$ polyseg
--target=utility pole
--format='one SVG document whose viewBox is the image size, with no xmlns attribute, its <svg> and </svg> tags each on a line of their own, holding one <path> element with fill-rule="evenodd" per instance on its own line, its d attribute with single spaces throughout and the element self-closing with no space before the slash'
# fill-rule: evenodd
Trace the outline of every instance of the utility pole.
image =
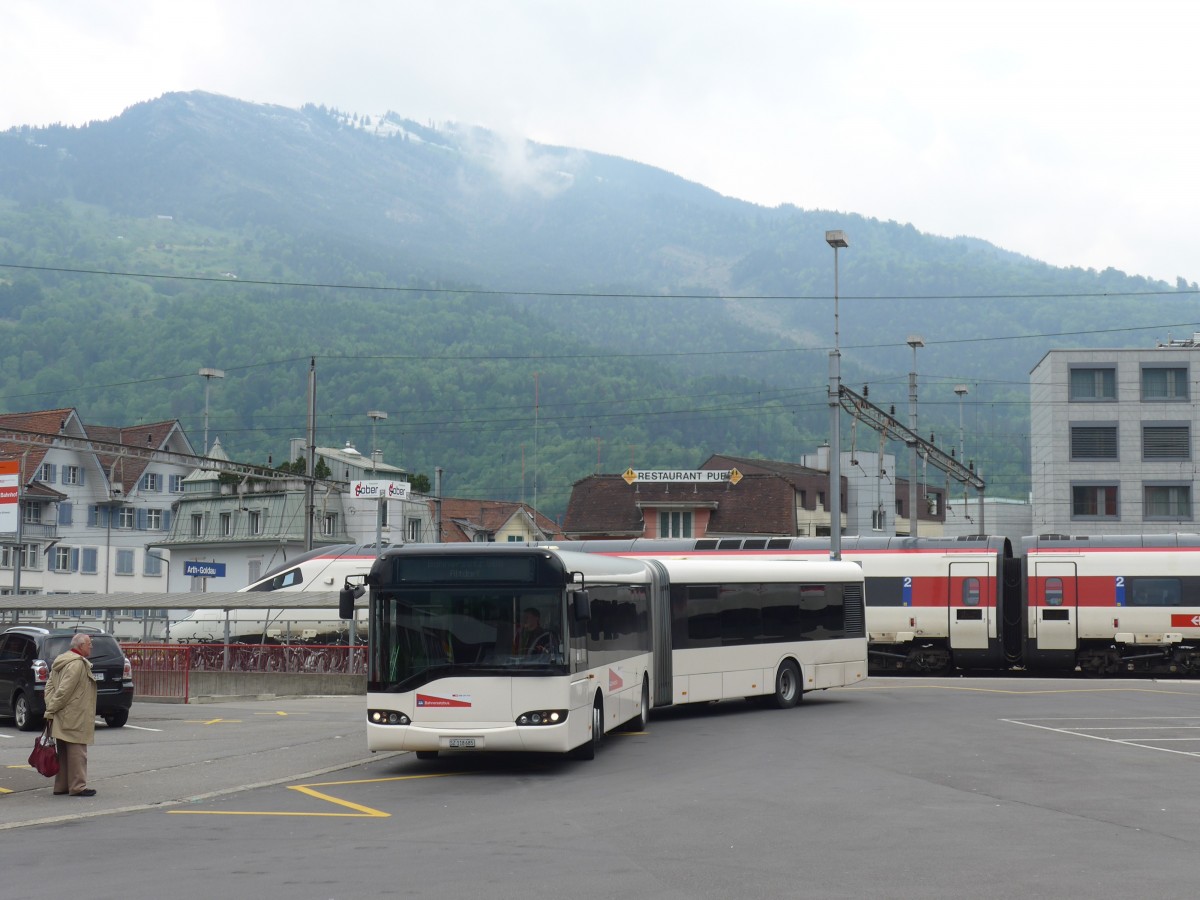
<svg viewBox="0 0 1200 900">
<path fill-rule="evenodd" d="M 304 540 L 306 550 L 312 550 L 314 545 L 315 489 L 314 481 L 315 475 L 315 417 L 316 393 L 315 356 L 310 358 L 310 368 L 308 378 L 306 456 L 305 505 L 305 523 Z"/>
<path fill-rule="evenodd" d="M 909 493 L 910 537 L 914 538 L 918 537 L 918 486 L 919 458 L 918 443 L 914 441 L 910 444 L 911 450 Z M 923 338 L 917 335 L 910 335 L 906 342 L 913 349 L 913 367 L 909 374 L 910 431 L 914 436 L 918 433 L 917 424 L 918 419 L 917 408 L 917 353 L 917 349 L 924 346 Z"/>
<path fill-rule="evenodd" d="M 848 241 L 843 231 L 835 230 L 825 232 L 825 241 L 834 249 L 834 321 L 835 349 L 829 353 L 829 378 L 828 401 L 830 412 L 830 449 L 829 470 L 830 526 L 830 560 L 841 560 L 841 539 L 840 454 L 840 418 L 841 402 L 839 318 L 838 249 L 848 247 Z"/>
</svg>

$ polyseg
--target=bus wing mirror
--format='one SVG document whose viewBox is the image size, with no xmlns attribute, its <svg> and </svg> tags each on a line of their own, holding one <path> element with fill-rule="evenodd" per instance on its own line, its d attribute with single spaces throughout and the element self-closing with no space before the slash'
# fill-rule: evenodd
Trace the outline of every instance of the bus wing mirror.
<svg viewBox="0 0 1200 900">
<path fill-rule="evenodd" d="M 572 616 L 576 622 L 586 622 L 590 617 L 590 602 L 588 594 L 586 590 L 580 590 L 572 592 Z"/>
<path fill-rule="evenodd" d="M 348 620 L 354 618 L 354 607 L 356 599 L 360 597 L 365 591 L 364 585 L 352 586 L 347 584 L 339 593 L 339 615 L 341 619 Z"/>
</svg>

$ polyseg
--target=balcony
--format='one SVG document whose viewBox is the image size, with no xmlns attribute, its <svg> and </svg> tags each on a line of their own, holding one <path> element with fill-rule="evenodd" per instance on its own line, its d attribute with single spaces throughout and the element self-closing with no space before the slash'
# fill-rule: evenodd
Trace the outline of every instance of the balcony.
<svg viewBox="0 0 1200 900">
<path fill-rule="evenodd" d="M 58 526 L 53 524 L 34 524 L 26 523 L 22 525 L 21 538 L 22 543 L 35 543 L 58 538 Z M 13 532 L 0 532 L 0 544 L 13 544 L 17 542 L 17 534 Z"/>
</svg>

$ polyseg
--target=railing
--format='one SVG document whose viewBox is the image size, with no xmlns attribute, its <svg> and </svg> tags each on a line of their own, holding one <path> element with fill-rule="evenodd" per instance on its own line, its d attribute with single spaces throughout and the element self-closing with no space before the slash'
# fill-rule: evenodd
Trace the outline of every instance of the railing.
<svg viewBox="0 0 1200 900">
<path fill-rule="evenodd" d="M 185 644 L 162 644 L 128 643 L 121 646 L 133 665 L 135 696 L 187 700 L 189 696 L 189 672 L 270 673 L 284 675 L 328 674 L 363 675 L 366 671 L 366 646 L 296 644 L 292 645 L 228 644 L 207 643 Z"/>
<path fill-rule="evenodd" d="M 190 668 L 195 671 L 264 672 L 284 674 L 366 674 L 365 646 L 329 645 L 214 644 L 199 643 L 186 645 L 191 654 Z"/>
<path fill-rule="evenodd" d="M 190 647 L 183 645 L 138 644 L 122 644 L 123 651 L 130 660 L 133 671 L 135 696 L 166 699 L 177 699 L 186 702 L 189 698 Z"/>
</svg>

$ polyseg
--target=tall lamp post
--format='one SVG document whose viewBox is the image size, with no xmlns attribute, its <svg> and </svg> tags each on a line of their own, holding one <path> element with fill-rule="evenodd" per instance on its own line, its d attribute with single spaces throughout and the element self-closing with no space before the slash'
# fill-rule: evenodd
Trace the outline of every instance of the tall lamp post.
<svg viewBox="0 0 1200 900">
<path fill-rule="evenodd" d="M 966 466 L 965 452 L 963 406 L 963 398 L 968 392 L 968 385 L 964 384 L 957 384 L 954 388 L 954 392 L 958 398 L 960 426 L 959 459 L 962 464 Z M 963 511 L 965 517 L 967 514 L 967 492 L 966 483 L 964 483 L 964 500 Z"/>
<path fill-rule="evenodd" d="M 964 384 L 957 384 L 954 389 L 954 393 L 958 396 L 959 403 L 960 433 L 959 458 L 961 462 L 965 465 L 965 453 L 963 407 L 963 398 L 968 392 L 968 385 Z"/>
<path fill-rule="evenodd" d="M 829 467 L 830 523 L 830 560 L 841 560 L 840 542 L 841 532 L 840 464 L 840 362 L 838 250 L 849 246 L 843 230 L 830 230 L 825 232 L 825 240 L 834 249 L 834 326 L 835 346 L 829 355 L 829 378 L 828 401 L 830 409 L 830 456 Z"/>
<path fill-rule="evenodd" d="M 371 461 L 372 477 L 374 478 L 377 472 L 376 427 L 378 420 L 387 420 L 387 413 L 379 410 L 372 410 L 367 413 L 372 422 L 371 441 Z M 376 541 L 377 557 L 382 555 L 382 524 L 385 499 L 382 491 L 377 502 L 376 529 Z"/>
<path fill-rule="evenodd" d="M 923 338 L 918 335 L 910 335 L 905 342 L 913 349 L 913 364 L 909 377 L 910 430 L 913 435 L 917 435 L 917 349 L 924 346 Z M 919 468 L 918 447 L 915 441 L 911 444 L 911 468 L 909 488 L 910 536 L 915 539 L 918 535 L 917 479 Z"/>
<path fill-rule="evenodd" d="M 208 443 L 209 421 L 209 391 L 212 379 L 216 378 L 222 380 L 225 376 L 225 372 L 219 369 L 206 367 L 199 369 L 198 374 L 205 379 L 204 432 L 204 450 L 203 454 L 206 458 L 209 452 Z"/>
</svg>

